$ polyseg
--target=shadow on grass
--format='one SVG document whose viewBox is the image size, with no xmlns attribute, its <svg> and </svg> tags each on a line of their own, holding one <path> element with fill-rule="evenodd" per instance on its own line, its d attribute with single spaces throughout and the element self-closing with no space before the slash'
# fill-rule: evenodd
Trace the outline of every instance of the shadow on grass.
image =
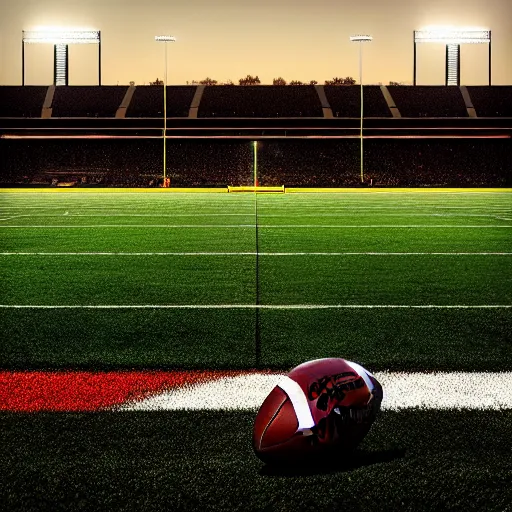
<svg viewBox="0 0 512 512">
<path fill-rule="evenodd" d="M 390 462 L 404 457 L 406 449 L 389 449 L 391 450 L 373 451 L 357 450 L 353 453 L 342 458 L 329 458 L 319 459 L 305 463 L 296 463 L 285 465 L 273 465 L 267 464 L 260 469 L 259 474 L 263 476 L 289 477 L 302 476 L 310 476 L 351 471 L 358 468 L 375 464 Z"/>
</svg>

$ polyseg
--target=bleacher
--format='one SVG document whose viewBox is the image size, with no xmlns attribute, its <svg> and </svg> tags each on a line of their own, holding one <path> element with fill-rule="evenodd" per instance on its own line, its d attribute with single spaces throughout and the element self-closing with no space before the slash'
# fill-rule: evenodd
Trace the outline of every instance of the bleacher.
<svg viewBox="0 0 512 512">
<path fill-rule="evenodd" d="M 0 86 L 0 117 L 14 117 L 35 118 L 40 117 L 46 94 L 48 88 L 45 86 Z"/>
<path fill-rule="evenodd" d="M 324 114 L 319 94 L 314 86 L 205 86 L 199 101 L 197 118 L 267 118 L 322 118 Z M 461 90 L 454 86 L 387 86 L 388 90 L 402 118 L 468 118 L 468 112 Z M 128 86 L 57 86 L 53 96 L 51 118 L 114 118 L 128 91 Z M 0 86 L 0 118 L 40 118 L 48 88 L 44 86 Z M 497 118 L 512 117 L 512 86 L 468 86 L 467 89 L 478 117 L 487 118 Z M 120 117 L 157 119 L 163 117 L 163 86 L 138 86 L 133 88 L 133 96 L 127 95 L 128 104 L 126 112 Z M 358 118 L 360 114 L 360 85 L 350 86 L 322 86 L 334 118 Z M 167 112 L 169 118 L 188 118 L 197 86 L 167 86 Z M 364 86 L 364 117 L 386 119 L 393 116 L 380 86 Z"/>
<path fill-rule="evenodd" d="M 479 117 L 512 117 L 512 86 L 495 86 L 491 87 L 483 86 L 468 86 L 467 88 L 473 103 L 476 112 Z"/>
<path fill-rule="evenodd" d="M 25 185 L 39 183 L 51 184 L 54 179 L 64 182 L 76 181 L 79 186 L 156 186 L 162 175 L 162 141 L 158 139 L 123 140 L 119 139 L 84 139 L 80 140 L 1 140 L 0 186 Z M 373 179 L 373 186 L 388 187 L 512 187 L 512 171 L 510 165 L 511 139 L 477 139 L 369 139 L 364 146 L 364 174 L 367 185 Z M 265 141 L 258 147 L 258 177 L 260 186 L 313 187 L 360 187 L 360 147 L 358 139 L 307 139 L 296 140 Z M 203 139 L 192 141 L 170 140 L 167 145 L 167 159 L 168 173 L 173 187 L 207 187 L 248 186 L 253 184 L 253 158 L 251 141 L 215 140 Z"/>
<path fill-rule="evenodd" d="M 150 118 L 154 118 L 163 117 L 163 87 L 159 86 L 137 86 L 132 99 L 126 113 L 126 117 L 137 118 L 145 117 Z M 189 109 L 196 90 L 196 86 L 168 86 L 166 94 L 167 98 L 167 117 L 188 117 L 189 113 Z"/>
<path fill-rule="evenodd" d="M 453 86 L 444 87 L 434 86 L 388 86 L 388 89 L 402 116 L 415 118 L 420 117 L 468 117 L 467 111 L 462 94 L 459 87 Z"/>
<path fill-rule="evenodd" d="M 203 89 L 193 86 L 171 86 L 168 90 L 168 117 L 167 161 L 172 187 L 248 186 L 253 180 L 253 141 L 257 139 L 259 183 L 263 186 L 309 186 L 322 187 L 359 186 L 360 144 L 359 140 L 360 86 L 325 86 L 327 104 L 322 111 L 322 90 L 313 86 L 207 86 Z M 50 99 L 53 89 L 46 87 L 4 87 L 0 88 L 0 184 L 4 186 L 42 183 L 48 185 L 54 180 L 75 181 L 81 186 L 156 186 L 162 175 L 162 142 L 163 87 L 55 87 L 52 120 L 43 106 L 46 98 Z M 479 118 L 469 117 L 461 90 L 457 87 L 389 86 L 389 91 L 402 116 L 393 118 L 380 86 L 364 86 L 365 135 L 364 152 L 365 176 L 379 186 L 511 186 L 512 122 L 509 99 L 512 87 L 467 87 Z M 114 116 L 125 98 L 130 99 L 128 119 Z M 188 116 L 195 94 L 201 92 L 198 117 Z M 322 115 L 332 109 L 333 117 Z"/>
<path fill-rule="evenodd" d="M 102 118 L 115 117 L 116 112 L 124 97 L 127 90 L 127 86 L 104 86 L 100 87 L 90 86 L 60 86 L 55 88 L 55 92 L 52 105 L 52 117 L 97 117 Z"/>
<path fill-rule="evenodd" d="M 301 117 L 323 117 L 321 102 L 314 86 L 231 86 L 206 86 L 198 111 L 198 117 L 235 117 L 258 118 Z"/>
<path fill-rule="evenodd" d="M 334 117 L 342 117 L 355 118 L 360 117 L 360 85 L 350 86 L 331 86 L 324 86 L 325 93 Z M 393 116 L 392 115 L 380 88 L 380 86 L 363 86 L 363 111 L 364 117 L 381 117 L 385 118 Z"/>
</svg>

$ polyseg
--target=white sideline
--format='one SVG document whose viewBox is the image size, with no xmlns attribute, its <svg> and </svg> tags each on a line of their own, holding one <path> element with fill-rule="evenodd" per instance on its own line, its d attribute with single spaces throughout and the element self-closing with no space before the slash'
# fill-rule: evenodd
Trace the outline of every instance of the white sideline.
<svg viewBox="0 0 512 512">
<path fill-rule="evenodd" d="M 512 252 L 281 252 L 277 253 L 265 252 L 0 252 L 0 256 L 62 256 L 257 256 L 359 256 L 507 256 L 512 255 Z"/>
<path fill-rule="evenodd" d="M 0 228 L 27 228 L 31 229 L 40 228 L 52 228 L 75 229 L 85 228 L 89 229 L 104 228 L 167 228 L 178 229 L 205 228 L 209 229 L 218 228 L 228 228 L 232 229 L 237 228 L 256 228 L 255 224 L 224 225 L 218 224 L 209 225 L 189 224 L 170 225 L 166 224 L 160 225 L 138 224 L 98 224 L 96 225 L 0 225 Z M 383 228 L 389 229 L 394 228 L 404 229 L 407 228 L 448 228 L 452 229 L 459 228 L 481 228 L 485 229 L 490 228 L 512 228 L 512 225 L 430 225 L 426 224 L 412 225 L 326 225 L 319 224 L 306 225 L 266 225 L 258 224 L 258 229 L 290 229 L 301 228 L 308 229 L 329 228 L 341 229 L 350 228 L 362 229 Z"/>
<path fill-rule="evenodd" d="M 299 310 L 330 309 L 391 309 L 395 308 L 408 309 L 505 309 L 512 308 L 512 305 L 434 305 L 430 304 L 424 305 L 378 305 L 342 304 L 300 304 L 278 305 L 246 304 L 189 304 L 181 305 L 177 304 L 157 305 L 144 304 L 138 305 L 27 305 L 10 305 L 0 304 L 0 308 L 19 309 L 254 309 Z"/>
<path fill-rule="evenodd" d="M 457 372 L 413 373 L 401 372 L 376 372 L 375 376 L 382 386 L 385 393 L 381 409 L 393 411 L 412 409 L 482 409 L 495 410 L 512 409 L 512 372 L 477 373 Z M 228 377 L 166 391 L 140 401 L 134 401 L 115 408 L 120 411 L 195 410 L 257 410 L 271 390 L 276 386 L 282 376 L 281 374 L 247 374 L 234 377 Z"/>
</svg>

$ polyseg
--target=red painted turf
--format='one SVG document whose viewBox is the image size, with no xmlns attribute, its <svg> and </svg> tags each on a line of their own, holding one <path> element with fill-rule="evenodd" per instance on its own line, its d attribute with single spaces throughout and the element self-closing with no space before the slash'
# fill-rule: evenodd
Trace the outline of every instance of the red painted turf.
<svg viewBox="0 0 512 512">
<path fill-rule="evenodd" d="M 223 371 L 150 371 L 102 372 L 62 372 L 22 371 L 16 372 L 0 371 L 0 411 L 32 412 L 41 411 L 96 411 L 122 404 L 129 401 L 142 399 L 155 393 L 178 387 L 190 385 L 249 372 Z"/>
</svg>

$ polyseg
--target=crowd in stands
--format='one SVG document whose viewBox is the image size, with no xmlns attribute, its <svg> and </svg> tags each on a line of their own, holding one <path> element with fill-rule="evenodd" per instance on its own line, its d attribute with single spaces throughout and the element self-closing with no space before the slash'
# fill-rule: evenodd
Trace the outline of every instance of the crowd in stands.
<svg viewBox="0 0 512 512">
<path fill-rule="evenodd" d="M 361 104 L 360 103 L 360 86 L 324 86 L 324 90 L 332 111 L 334 117 L 348 117 L 355 118 L 360 117 Z M 364 117 L 391 117 L 391 113 L 380 87 L 378 86 L 363 86 L 363 95 Z"/>
<path fill-rule="evenodd" d="M 148 86 L 142 87 L 139 86 L 135 88 L 133 96 L 126 113 L 126 117 L 136 118 L 141 117 L 155 118 L 163 116 L 163 87 Z M 196 86 L 168 86 L 166 91 L 167 117 L 188 117 L 191 104 L 196 90 Z"/>
<path fill-rule="evenodd" d="M 40 86 L 26 86 L 22 87 L 16 86 L 2 86 L 0 89 L 0 117 L 12 117 L 37 118 L 41 117 L 42 110 L 48 87 Z"/>
<path fill-rule="evenodd" d="M 257 117 L 264 118 L 287 117 L 323 117 L 322 108 L 318 94 L 313 86 L 284 86 L 227 86 L 217 87 L 213 86 L 205 88 L 198 111 L 198 117 Z"/>
<path fill-rule="evenodd" d="M 6 140 L 0 141 L 1 164 L 0 171 L 0 186 L 71 183 L 77 186 L 112 186 L 155 187 L 161 185 L 163 164 L 162 145 L 159 139 L 140 139 L 136 141 L 118 140 L 71 141 L 34 141 Z M 371 139 L 364 143 L 364 170 L 365 184 L 374 186 L 417 187 L 512 186 L 512 168 L 510 161 L 512 146 L 510 139 Z M 258 145 L 258 179 L 261 186 L 284 185 L 288 187 L 332 187 L 361 186 L 359 140 L 316 140 L 261 141 Z M 218 187 L 251 185 L 253 181 L 253 150 L 251 141 L 190 141 L 167 143 L 167 173 L 173 187 Z"/>
<path fill-rule="evenodd" d="M 104 86 L 100 87 L 88 86 L 68 86 L 66 87 L 56 87 L 52 104 L 52 117 L 115 117 L 116 112 L 126 93 L 127 86 Z"/>
<path fill-rule="evenodd" d="M 454 86 L 448 87 L 426 86 L 402 87 L 404 86 L 388 86 L 388 89 L 398 109 L 403 117 L 468 117 L 467 111 L 464 100 L 459 87 Z"/>
<path fill-rule="evenodd" d="M 491 87 L 483 86 L 468 86 L 468 90 L 476 112 L 479 117 L 512 117 L 512 86 L 495 86 Z"/>
<path fill-rule="evenodd" d="M 205 86 L 198 110 L 198 117 L 205 118 L 231 117 L 266 118 L 293 117 L 323 117 L 322 105 L 314 85 L 293 86 L 289 85 L 267 86 L 263 85 L 227 86 Z M 468 117 L 466 106 L 459 87 L 419 86 L 401 86 L 389 85 L 388 90 L 402 116 L 415 118 L 434 117 Z M 127 86 L 61 86 L 55 88 L 52 105 L 52 117 L 87 117 L 110 118 L 114 117 L 128 90 Z M 48 88 L 41 86 L 0 86 L 0 117 L 40 117 Z M 500 86 L 486 87 L 468 86 L 468 92 L 479 117 L 512 117 L 512 86 Z M 159 118 L 163 116 L 163 86 L 136 86 L 126 112 L 126 118 Z M 360 86 L 346 86 L 324 85 L 324 92 L 335 117 L 360 117 Z M 188 117 L 197 86 L 167 86 L 167 117 Z M 392 117 L 380 86 L 364 86 L 364 117 Z"/>
</svg>

